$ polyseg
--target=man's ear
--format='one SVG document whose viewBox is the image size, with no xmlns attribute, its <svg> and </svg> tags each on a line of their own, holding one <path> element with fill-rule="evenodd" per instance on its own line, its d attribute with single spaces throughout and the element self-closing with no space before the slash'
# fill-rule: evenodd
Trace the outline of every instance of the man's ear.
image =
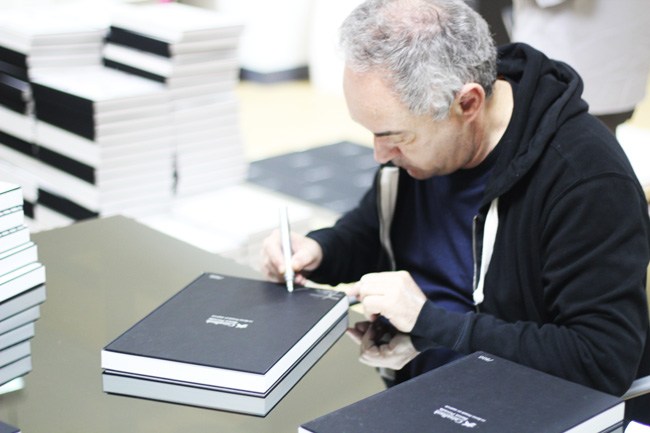
<svg viewBox="0 0 650 433">
<path fill-rule="evenodd" d="M 473 119 L 483 106 L 485 102 L 485 92 L 482 86 L 476 83 L 468 83 L 463 86 L 457 94 L 454 104 L 456 106 L 457 114 L 463 117 L 467 120 Z"/>
</svg>

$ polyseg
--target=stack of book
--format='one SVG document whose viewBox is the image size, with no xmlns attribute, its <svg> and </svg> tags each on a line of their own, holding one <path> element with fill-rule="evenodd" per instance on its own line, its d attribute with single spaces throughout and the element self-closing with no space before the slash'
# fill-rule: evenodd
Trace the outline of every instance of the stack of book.
<svg viewBox="0 0 650 433">
<path fill-rule="evenodd" d="M 15 71 L 15 75 L 25 79 L 29 78 L 32 72 L 42 68 L 78 65 L 97 65 L 101 63 L 101 48 L 106 32 L 106 19 L 99 14 L 88 12 L 93 10 L 77 6 L 60 5 L 47 7 L 26 7 L 18 9 L 3 10 L 0 19 L 0 59 Z"/>
<path fill-rule="evenodd" d="M 185 196 L 211 191 L 216 188 L 235 184 L 245 180 L 247 168 L 239 126 L 238 103 L 234 92 L 239 75 L 238 45 L 243 26 L 241 21 L 206 9 L 175 3 L 159 3 L 140 5 L 126 5 L 114 14 L 103 55 L 106 66 L 124 70 L 163 83 L 170 90 L 172 101 L 177 183 L 175 189 L 178 196 Z"/>
<path fill-rule="evenodd" d="M 28 373 L 32 369 L 30 340 L 34 335 L 34 323 L 40 316 L 40 304 L 45 301 L 45 270 L 43 265 L 38 262 L 37 247 L 30 239 L 29 229 L 23 224 L 22 193 L 20 186 L 0 181 L 0 386 Z"/>
<path fill-rule="evenodd" d="M 171 203 L 173 183 L 173 152 L 171 135 L 169 93 L 162 84 L 100 65 L 92 66 L 50 69 L 34 76 L 32 84 L 37 122 L 35 136 L 37 163 L 36 169 L 41 179 L 37 220 L 44 218 L 44 212 L 72 221 L 120 213 L 135 217 L 167 210 Z"/>
<path fill-rule="evenodd" d="M 31 74 L 41 68 L 78 65 L 96 65 L 101 63 L 101 47 L 107 30 L 106 19 L 97 14 L 89 14 L 87 7 L 59 5 L 46 7 L 28 7 L 10 10 L 3 10 L 0 20 L 0 65 L 4 66 L 5 71 L 23 80 L 27 80 Z"/>
<path fill-rule="evenodd" d="M 205 272 L 191 283 L 100 351 L 104 391 L 109 393 L 263 416 L 273 408 L 339 338 L 347 327 L 348 300 L 344 293 L 329 290 L 297 288 L 290 294 L 284 285 Z"/>
<path fill-rule="evenodd" d="M 85 15 L 83 8 L 71 8 L 60 5 L 47 7 L 32 7 L 4 10 L 0 16 L 0 131 L 28 142 L 32 142 L 34 118 L 31 114 L 31 96 L 29 78 L 40 68 L 76 65 L 101 64 L 101 48 L 107 27 L 98 16 Z"/>
</svg>

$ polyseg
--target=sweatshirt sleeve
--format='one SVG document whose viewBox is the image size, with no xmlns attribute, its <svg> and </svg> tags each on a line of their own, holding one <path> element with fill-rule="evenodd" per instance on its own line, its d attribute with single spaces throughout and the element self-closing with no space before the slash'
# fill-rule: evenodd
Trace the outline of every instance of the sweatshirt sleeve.
<svg viewBox="0 0 650 433">
<path fill-rule="evenodd" d="M 494 296 L 494 291 L 525 292 L 526 296 L 537 298 L 538 316 L 520 314 L 519 319 L 502 319 L 502 314 L 489 311 L 460 314 L 446 311 L 429 300 L 420 313 L 412 334 L 432 346 L 439 345 L 464 353 L 483 350 L 566 379 L 614 394 L 620 395 L 625 392 L 635 377 L 641 360 L 648 327 L 648 315 L 644 289 L 649 256 L 649 241 L 647 207 L 632 179 L 614 175 L 584 181 L 574 186 L 552 205 L 542 220 L 544 224 L 540 237 L 541 277 L 538 288 L 523 287 L 490 269 L 486 281 L 486 296 Z M 516 274 L 516 263 L 512 262 L 497 269 L 502 273 Z M 420 343 L 420 349 L 427 345 Z"/>
<path fill-rule="evenodd" d="M 342 216 L 333 227 L 312 231 L 306 235 L 317 241 L 323 250 L 323 260 L 320 266 L 309 275 L 310 279 L 316 282 L 335 285 L 336 284 L 356 281 L 364 274 L 380 270 L 380 262 L 382 254 L 379 238 L 379 225 L 377 209 L 377 188 L 376 181 L 361 200 L 358 206 Z"/>
</svg>

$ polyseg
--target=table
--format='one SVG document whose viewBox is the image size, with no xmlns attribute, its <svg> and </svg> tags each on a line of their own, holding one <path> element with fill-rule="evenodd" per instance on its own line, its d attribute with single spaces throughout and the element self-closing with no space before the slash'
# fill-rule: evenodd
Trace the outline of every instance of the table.
<svg viewBox="0 0 650 433">
<path fill-rule="evenodd" d="M 36 323 L 36 334 L 32 341 L 33 371 L 26 376 L 24 389 L 0 396 L 0 420 L 17 426 L 25 433 L 207 432 L 296 432 L 299 424 L 382 390 L 384 385 L 374 370 L 357 362 L 358 347 L 344 335 L 271 412 L 264 418 L 106 394 L 101 389 L 100 351 L 108 343 L 203 272 L 208 271 L 248 277 L 259 277 L 253 270 L 170 237 L 128 218 L 116 216 L 82 222 L 66 227 L 33 234 L 32 238 L 38 245 L 39 260 L 46 266 L 47 299 L 41 307 L 41 317 Z M 363 319 L 358 313 L 351 312 L 350 322 Z"/>
</svg>

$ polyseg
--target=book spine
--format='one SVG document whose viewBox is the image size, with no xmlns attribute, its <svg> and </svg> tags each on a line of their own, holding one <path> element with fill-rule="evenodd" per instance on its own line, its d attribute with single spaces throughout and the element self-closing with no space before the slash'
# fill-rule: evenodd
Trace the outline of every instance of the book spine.
<svg viewBox="0 0 650 433">
<path fill-rule="evenodd" d="M 45 269 L 40 263 L 32 265 L 28 265 L 13 272 L 4 275 L 3 278 L 4 282 L 0 286 L 0 302 L 27 291 L 37 286 L 45 283 Z"/>
<path fill-rule="evenodd" d="M 170 43 L 149 37 L 115 26 L 111 26 L 107 38 L 107 42 L 141 50 L 164 57 L 171 57 Z"/>
</svg>

